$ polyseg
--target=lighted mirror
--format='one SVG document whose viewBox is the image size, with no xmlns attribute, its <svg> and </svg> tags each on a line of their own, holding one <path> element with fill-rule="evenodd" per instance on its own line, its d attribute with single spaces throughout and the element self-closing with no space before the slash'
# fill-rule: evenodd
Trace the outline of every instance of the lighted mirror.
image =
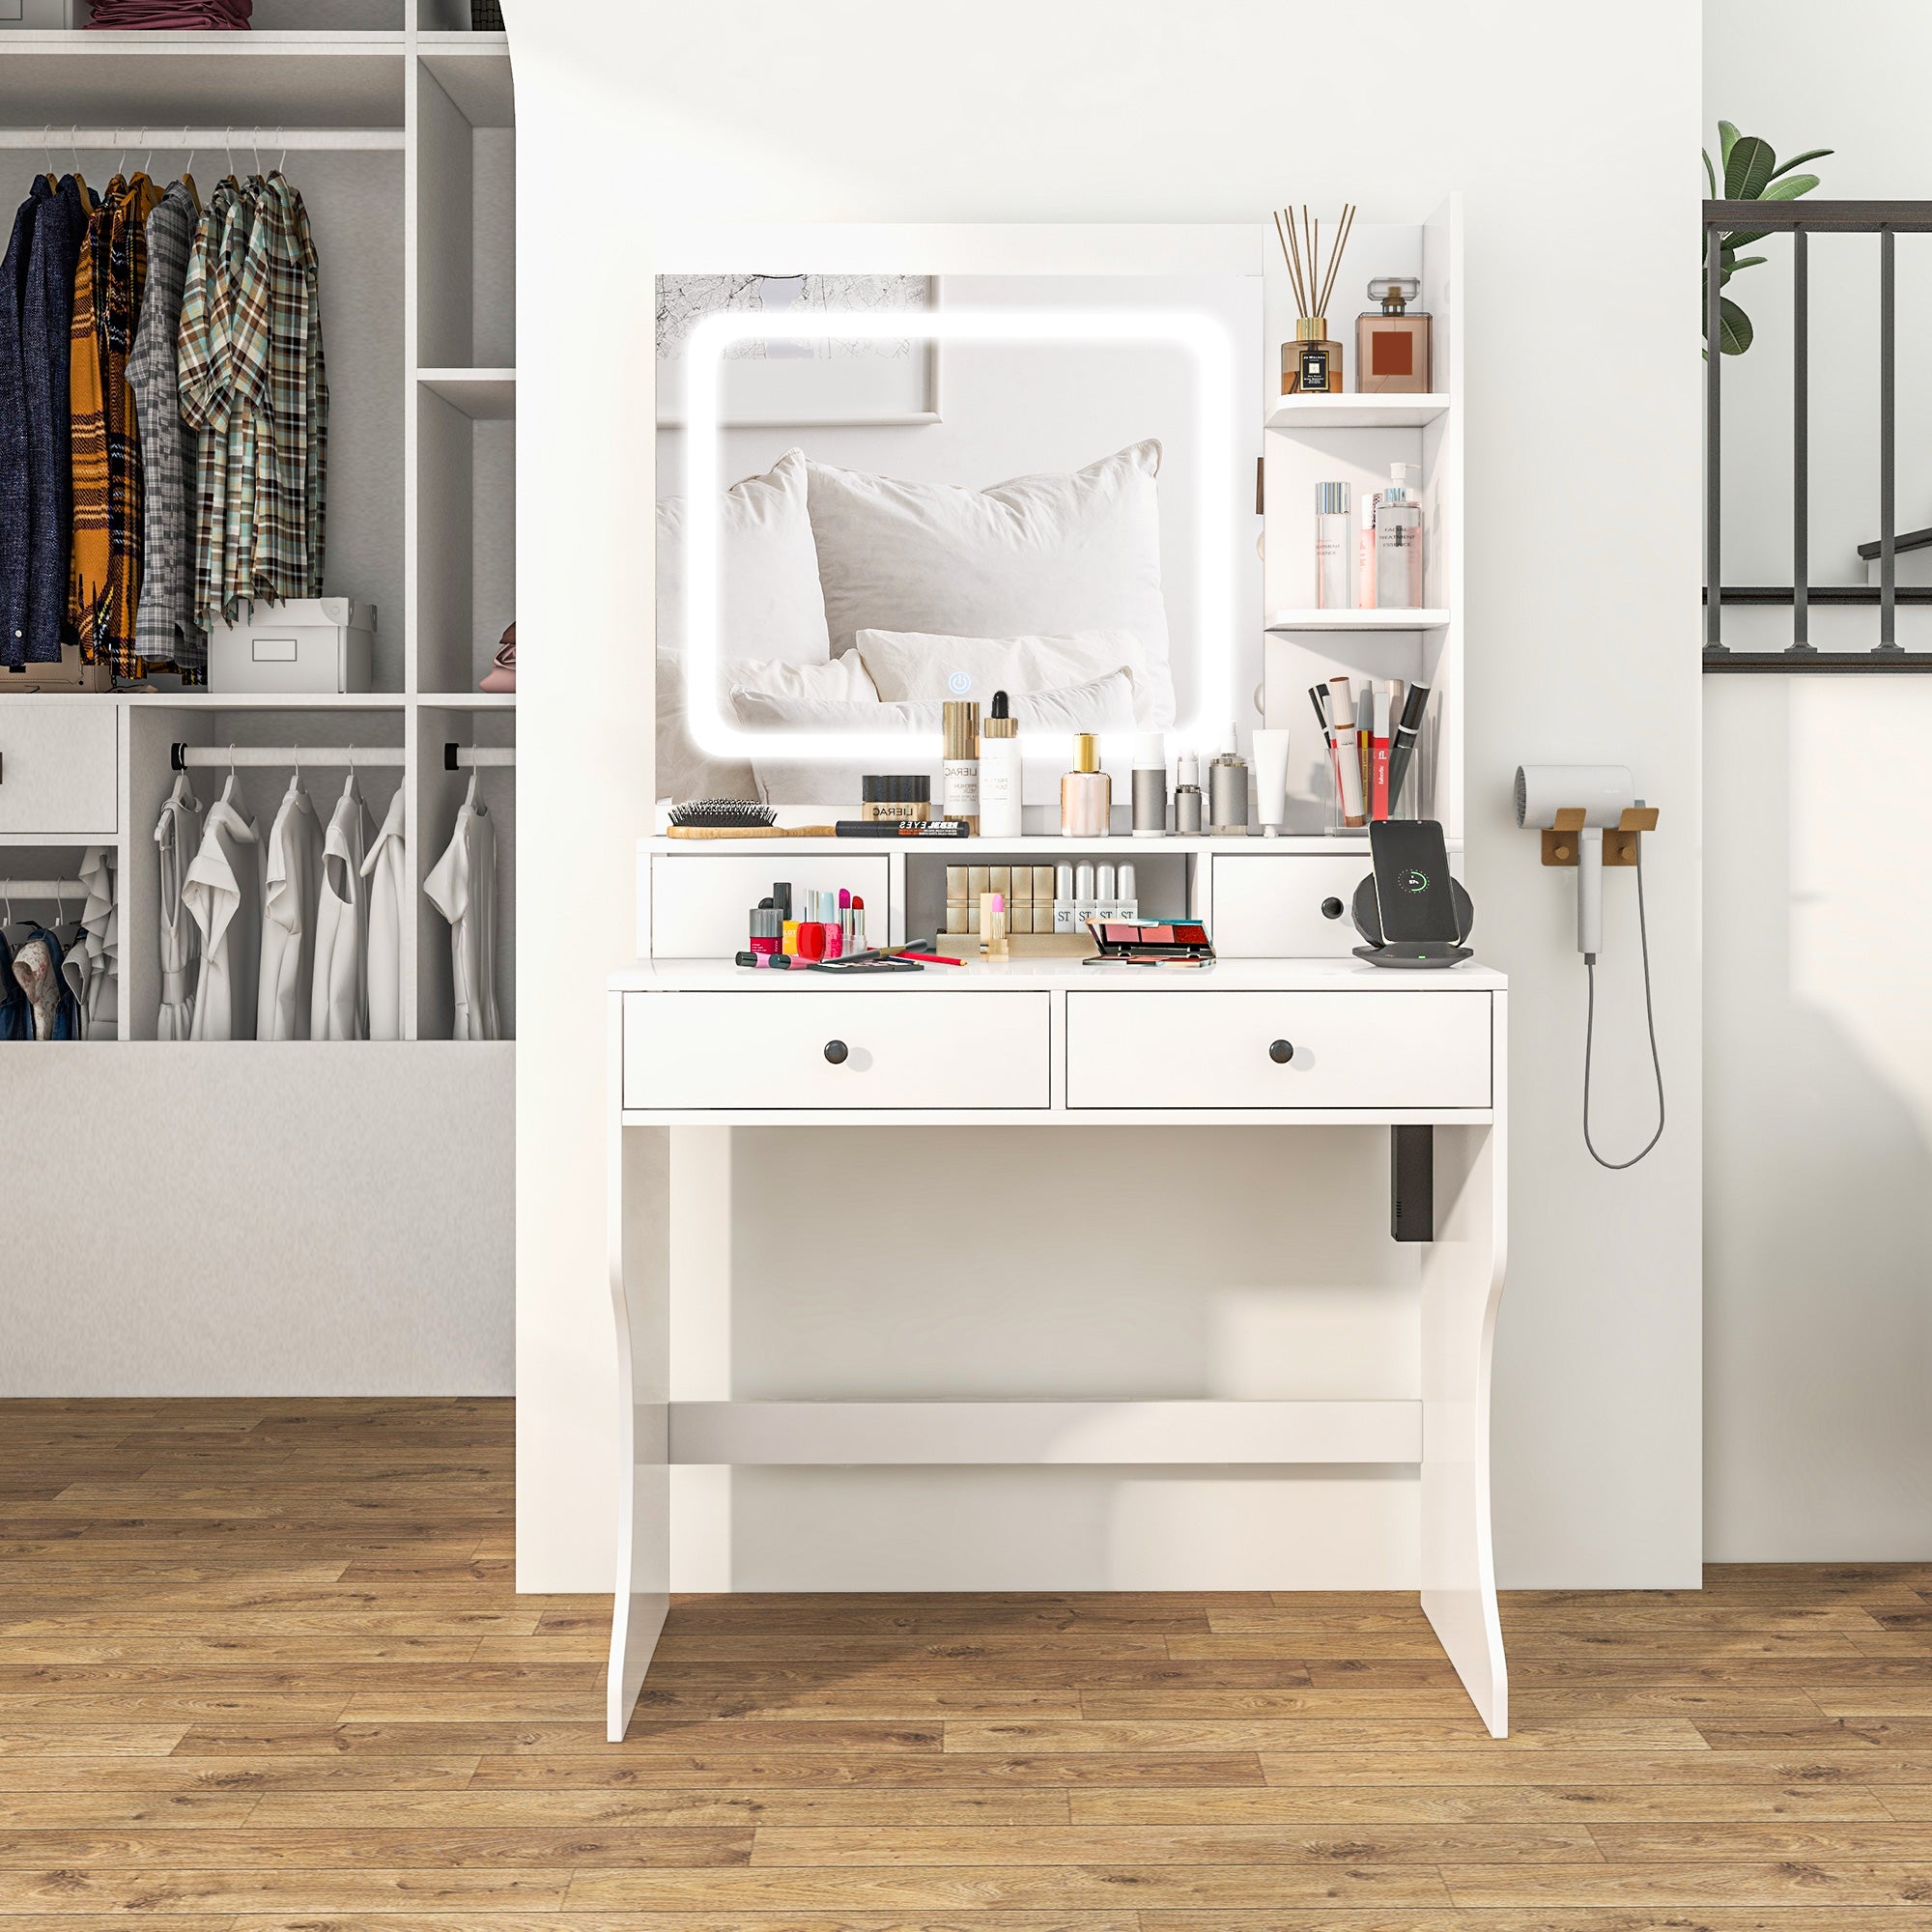
<svg viewBox="0 0 1932 1932">
<path fill-rule="evenodd" d="M 1009 693 L 1020 728 L 1030 804 L 1050 803 L 1078 731 L 1099 733 L 1106 763 L 1122 773 L 1138 739 L 1158 732 L 1172 749 L 1218 747 L 1234 719 L 1253 724 L 1262 628 L 1255 488 L 1264 355 L 1262 259 L 1254 228 L 1037 228 L 721 230 L 661 242 L 657 286 L 658 795 L 760 799 L 778 807 L 856 805 L 862 773 L 938 770 L 943 701 Z"/>
</svg>

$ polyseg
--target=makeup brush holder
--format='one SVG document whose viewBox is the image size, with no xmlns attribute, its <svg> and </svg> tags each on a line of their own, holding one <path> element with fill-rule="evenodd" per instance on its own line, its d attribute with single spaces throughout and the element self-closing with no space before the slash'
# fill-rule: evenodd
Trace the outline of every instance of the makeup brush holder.
<svg viewBox="0 0 1932 1932">
<path fill-rule="evenodd" d="M 1638 807 L 1623 810 L 1618 827 L 1604 830 L 1602 862 L 1605 867 L 1636 867 L 1640 834 L 1657 829 L 1659 809 Z M 1577 836 L 1586 825 L 1587 813 L 1581 809 L 1565 809 L 1555 811 L 1555 829 L 1544 829 L 1541 834 L 1542 864 L 1546 867 L 1576 867 L 1578 863 L 1578 841 Z"/>
</svg>

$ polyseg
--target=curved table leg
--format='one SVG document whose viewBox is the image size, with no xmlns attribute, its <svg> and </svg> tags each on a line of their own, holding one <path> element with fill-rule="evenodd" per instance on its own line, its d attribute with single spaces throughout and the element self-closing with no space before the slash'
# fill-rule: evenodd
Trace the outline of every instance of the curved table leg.
<svg viewBox="0 0 1932 1932">
<path fill-rule="evenodd" d="M 1494 1577 L 1490 1478 L 1490 1405 L 1494 1324 L 1505 1274 L 1505 1138 L 1500 1117 L 1494 1126 L 1435 1127 L 1435 1240 L 1424 1250 L 1422 1329 L 1423 1440 L 1421 1605 L 1492 1736 L 1508 1733 L 1508 1688 Z M 1499 1104 L 1504 1091 L 1504 1009 L 1498 996 L 1495 1018 L 1495 1082 Z"/>
</svg>

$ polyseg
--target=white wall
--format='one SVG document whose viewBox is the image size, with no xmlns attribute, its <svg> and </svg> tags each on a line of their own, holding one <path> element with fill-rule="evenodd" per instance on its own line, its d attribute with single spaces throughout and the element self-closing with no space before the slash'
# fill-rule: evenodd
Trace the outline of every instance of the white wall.
<svg viewBox="0 0 1932 1932">
<path fill-rule="evenodd" d="M 912 9 L 879 0 L 704 9 L 586 0 L 569 10 L 509 0 L 520 114 L 520 615 L 526 632 L 519 725 L 526 850 L 545 850 L 560 920 L 522 922 L 520 978 L 551 996 L 525 1000 L 519 1057 L 519 1584 L 529 1589 L 609 1588 L 615 1420 L 603 1215 L 604 972 L 629 953 L 632 846 L 648 816 L 647 611 L 652 223 L 722 221 L 1255 220 L 1277 200 L 1360 201 L 1365 220 L 1410 219 L 1451 186 L 1467 193 L 1470 794 L 1468 867 L 1484 956 L 1514 975 L 1512 1275 L 1499 1338 L 1495 1492 L 1502 1577 L 1515 1585 L 1683 1585 L 1699 1563 L 1699 762 L 1696 623 L 1697 365 L 1685 329 L 1633 326 L 1630 306 L 1559 286 L 1578 249 L 1608 262 L 1658 316 L 1695 304 L 1695 210 L 1680 179 L 1699 102 L 1696 18 L 1667 0 L 1588 14 L 1529 4 L 1398 5 L 1348 20 L 1349 48 L 1311 89 L 1289 85 L 1333 15 L 1270 0 L 1179 10 L 1156 0 L 945 0 Z M 1627 760 L 1666 818 L 1648 871 L 1673 1123 L 1660 1155 L 1626 1177 L 1592 1169 L 1577 1138 L 1582 988 L 1566 877 L 1545 873 L 1509 815 L 1509 777 L 1521 757 Z M 1647 1102 L 1630 881 L 1612 881 L 1599 1129 L 1612 1148 L 1642 1135 Z M 1580 234 L 1574 156 L 1615 156 L 1615 191 L 1594 198 Z M 627 187 L 621 246 L 593 183 Z M 740 1541 L 791 1507 L 775 1493 Z"/>
<path fill-rule="evenodd" d="M 1911 838 L 1932 785 L 1932 678 L 1706 678 L 1707 968 L 1707 1552 L 1718 1561 L 1921 1557 L 1932 1519 L 1931 1236 L 1923 1207 L 1932 1181 L 1932 1049 L 1923 961 L 1932 954 L 1932 901 L 1915 885 Z M 1932 198 L 1932 159 L 1923 143 L 1922 77 L 1932 51 L 1932 23 L 1912 0 L 1853 0 L 1833 10 L 1829 33 L 1799 0 L 1705 0 L 1705 142 L 1721 115 L 1788 155 L 1825 145 L 1820 194 L 1847 198 Z M 1811 242 L 1810 577 L 1815 583 L 1863 582 L 1854 546 L 1878 535 L 1878 243 L 1874 237 L 1830 237 Z M 1776 237 L 1747 250 L 1772 258 L 1730 284 L 1758 330 L 1753 349 L 1723 363 L 1724 579 L 1732 584 L 1791 582 L 1791 241 Z M 1932 297 L 1932 238 L 1898 239 L 1898 526 L 1932 525 L 1932 370 L 1923 350 Z M 1725 631 L 1734 646 L 1781 649 L 1790 639 L 1789 611 L 1732 613 Z M 1866 649 L 1877 640 L 1876 611 L 1813 613 L 1813 640 Z M 1900 612 L 1900 641 L 1932 649 L 1932 611 Z"/>
</svg>

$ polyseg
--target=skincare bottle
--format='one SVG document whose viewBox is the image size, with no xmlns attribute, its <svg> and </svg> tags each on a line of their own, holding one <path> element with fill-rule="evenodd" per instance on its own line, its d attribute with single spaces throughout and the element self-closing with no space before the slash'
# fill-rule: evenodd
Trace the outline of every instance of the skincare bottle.
<svg viewBox="0 0 1932 1932">
<path fill-rule="evenodd" d="M 1421 293 L 1420 280 L 1410 277 L 1391 276 L 1373 279 L 1368 285 L 1368 297 L 1380 304 L 1379 311 L 1361 314 L 1357 324 L 1357 388 L 1360 393 L 1422 393 L 1428 391 L 1431 375 L 1433 323 L 1429 313 L 1407 307 Z"/>
<path fill-rule="evenodd" d="M 1071 863 L 1059 863 L 1055 868 L 1052 930 L 1057 934 L 1078 931 L 1074 899 L 1076 885 L 1075 868 Z"/>
<path fill-rule="evenodd" d="M 1158 733 L 1141 735 L 1137 740 L 1132 778 L 1132 836 L 1136 838 L 1153 838 L 1165 836 L 1167 825 L 1167 803 L 1164 738 Z"/>
<path fill-rule="evenodd" d="M 1122 864 L 1118 869 L 1116 891 L 1116 917 L 1129 922 L 1138 917 L 1136 867 L 1131 864 Z"/>
<path fill-rule="evenodd" d="M 1380 609 L 1417 609 L 1422 604 L 1422 510 L 1414 493 L 1416 465 L 1394 463 L 1390 465 L 1391 478 L 1376 512 L 1376 574 L 1377 607 Z"/>
<path fill-rule="evenodd" d="M 1098 741 L 1095 734 L 1080 733 L 1075 736 L 1075 769 L 1063 777 L 1061 787 L 1061 832 L 1063 837 L 1096 838 L 1108 835 L 1111 805 L 1111 780 L 1099 767 Z"/>
<path fill-rule="evenodd" d="M 943 773 L 942 812 L 944 817 L 965 821 L 971 833 L 978 833 L 980 810 L 980 706 L 976 700 L 947 700 L 943 706 Z"/>
<path fill-rule="evenodd" d="M 1237 749 L 1237 726 L 1231 724 L 1228 748 L 1211 762 L 1209 770 L 1209 818 L 1208 830 L 1211 836 L 1245 835 L 1248 829 L 1248 769 Z"/>
<path fill-rule="evenodd" d="M 982 837 L 1018 838 L 1022 832 L 1023 776 L 1016 719 L 1010 717 L 1008 693 L 997 690 L 992 699 L 990 713 L 980 726 L 979 776 L 980 832 Z"/>
<path fill-rule="evenodd" d="M 1345 481 L 1318 483 L 1316 506 L 1316 609 L 1343 611 L 1351 607 L 1352 547 L 1350 484 Z"/>
<path fill-rule="evenodd" d="M 1178 757 L 1175 798 L 1175 830 L 1178 835 L 1200 835 L 1204 824 L 1204 802 L 1199 783 L 1199 762 L 1196 753 L 1184 753 Z"/>
</svg>

